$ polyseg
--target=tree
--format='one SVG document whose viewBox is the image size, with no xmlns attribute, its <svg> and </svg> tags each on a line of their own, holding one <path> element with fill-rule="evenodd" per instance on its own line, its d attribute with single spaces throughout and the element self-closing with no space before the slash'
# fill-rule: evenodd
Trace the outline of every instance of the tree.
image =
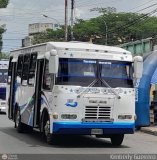
<svg viewBox="0 0 157 160">
<path fill-rule="evenodd" d="M 88 19 L 90 20 L 77 19 L 77 20 L 73 28 L 74 36 L 75 40 L 78 41 L 88 41 L 92 40 L 93 43 L 100 44 L 105 44 L 106 42 L 106 34 L 107 36 L 107 44 L 110 45 L 117 45 L 128 42 L 142 39 L 150 37 L 157 37 L 157 32 L 156 34 L 157 28 L 157 17 L 153 16 L 150 15 L 152 14 L 127 13 L 121 12 L 117 13 L 115 8 L 108 7 L 106 8 L 97 8 L 90 10 L 92 11 L 96 11 L 100 13 L 99 17 Z M 64 41 L 64 27 L 60 30 L 47 30 L 47 32 L 36 38 L 37 41 L 41 40 L 48 41 L 50 40 L 55 41 Z M 70 40 L 70 36 L 69 34 L 69 38 Z"/>
<path fill-rule="evenodd" d="M 0 55 L 0 59 L 9 59 L 9 53 L 1 53 Z"/>
<path fill-rule="evenodd" d="M 100 35 L 101 35 L 98 23 L 97 24 L 97 19 L 93 19 L 95 18 L 88 20 L 84 21 L 86 20 L 78 20 L 78 21 L 77 25 L 76 23 L 73 29 L 75 40 L 82 41 L 90 41 L 90 39 L 91 39 L 95 38 L 94 39 Z"/>
<path fill-rule="evenodd" d="M 0 8 L 6 8 L 9 2 L 9 0 L 0 0 Z"/>
<path fill-rule="evenodd" d="M 47 31 L 45 32 L 40 33 L 33 36 L 33 44 L 46 43 L 44 42 L 53 41 L 64 41 L 64 29 L 62 28 L 60 29 L 58 29 L 54 31 L 53 29 L 47 29 Z"/>
<path fill-rule="evenodd" d="M 103 14 L 97 17 L 96 17 L 98 24 L 97 24 L 100 28 L 99 32 L 100 32 L 102 36 L 98 36 L 102 38 L 92 40 L 94 43 L 103 44 L 105 44 L 105 36 L 104 36 L 106 33 L 104 21 L 107 25 L 108 30 L 107 31 L 108 38 L 107 40 L 109 45 L 117 45 L 123 43 L 125 43 L 131 41 L 138 40 L 149 37 L 155 37 L 157 28 L 157 17 L 148 15 L 150 14 L 127 13 L 122 13 L 110 12 L 106 12 L 108 13 L 107 15 L 105 11 Z"/>
<path fill-rule="evenodd" d="M 0 53 L 1 51 L 3 43 L 2 40 L 2 35 L 5 31 L 5 30 L 1 25 L 0 27 Z M 0 0 L 0 8 L 6 8 L 9 2 L 9 0 Z M 1 57 L 2 57 L 2 53 L 0 56 Z"/>
</svg>

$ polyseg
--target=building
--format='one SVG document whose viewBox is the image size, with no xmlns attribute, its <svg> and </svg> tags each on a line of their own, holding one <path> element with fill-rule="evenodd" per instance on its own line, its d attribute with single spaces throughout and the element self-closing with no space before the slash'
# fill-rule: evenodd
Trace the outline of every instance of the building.
<svg viewBox="0 0 157 160">
<path fill-rule="evenodd" d="M 54 29 L 54 24 L 52 23 L 36 23 L 32 24 L 29 24 L 28 30 L 28 34 L 31 35 L 33 35 L 39 33 L 44 32 L 48 29 Z"/>
<path fill-rule="evenodd" d="M 22 47 L 32 46 L 30 45 L 32 45 L 33 37 L 34 36 L 27 36 L 23 39 L 22 40 Z"/>
<path fill-rule="evenodd" d="M 29 24 L 28 29 L 28 36 L 27 36 L 23 39 L 22 40 L 22 47 L 27 47 L 32 45 L 33 35 L 44 32 L 46 32 L 47 29 L 51 29 L 55 30 L 60 28 L 60 25 L 59 24 L 47 23 L 32 23 L 34 24 Z"/>
</svg>

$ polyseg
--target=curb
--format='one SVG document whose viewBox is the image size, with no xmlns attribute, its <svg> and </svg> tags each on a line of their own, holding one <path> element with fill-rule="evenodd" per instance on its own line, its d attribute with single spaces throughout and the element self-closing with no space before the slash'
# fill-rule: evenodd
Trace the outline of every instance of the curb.
<svg viewBox="0 0 157 160">
<path fill-rule="evenodd" d="M 153 129 L 148 127 L 141 127 L 140 131 L 146 133 L 157 136 L 157 128 Z"/>
</svg>

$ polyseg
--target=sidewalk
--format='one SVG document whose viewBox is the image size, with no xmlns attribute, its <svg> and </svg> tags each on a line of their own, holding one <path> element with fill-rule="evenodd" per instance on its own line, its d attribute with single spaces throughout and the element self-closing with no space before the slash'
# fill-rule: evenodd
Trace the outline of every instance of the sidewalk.
<svg viewBox="0 0 157 160">
<path fill-rule="evenodd" d="M 141 127 L 140 131 L 146 133 L 151 134 L 157 136 L 157 124 L 156 126 L 142 127 Z"/>
</svg>

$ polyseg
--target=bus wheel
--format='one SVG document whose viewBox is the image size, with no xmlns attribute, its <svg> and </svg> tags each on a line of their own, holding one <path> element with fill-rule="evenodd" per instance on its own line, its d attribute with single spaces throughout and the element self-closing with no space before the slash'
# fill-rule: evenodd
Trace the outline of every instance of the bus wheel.
<svg viewBox="0 0 157 160">
<path fill-rule="evenodd" d="M 24 125 L 21 121 L 21 119 L 20 110 L 18 109 L 15 116 L 15 127 L 19 133 L 23 133 L 24 131 L 25 126 Z"/>
<path fill-rule="evenodd" d="M 44 123 L 43 132 L 43 133 L 47 143 L 50 144 L 54 143 L 54 135 L 50 133 L 50 121 L 48 117 L 44 122 L 43 125 Z"/>
<path fill-rule="evenodd" d="M 124 138 L 124 134 L 116 134 L 111 136 L 111 141 L 112 145 L 116 146 L 120 146 L 122 143 Z"/>
</svg>

